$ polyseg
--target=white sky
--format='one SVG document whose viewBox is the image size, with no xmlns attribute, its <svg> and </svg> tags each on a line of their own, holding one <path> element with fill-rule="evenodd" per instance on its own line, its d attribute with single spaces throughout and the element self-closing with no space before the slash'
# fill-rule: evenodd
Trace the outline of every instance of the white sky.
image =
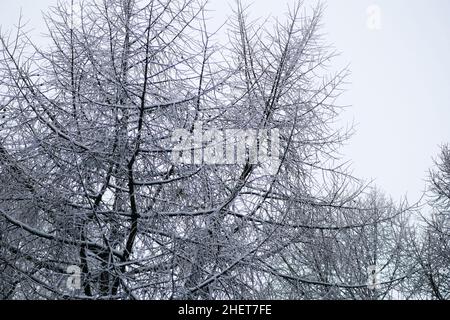
<svg viewBox="0 0 450 320">
<path fill-rule="evenodd" d="M 327 38 L 342 55 L 335 63 L 337 68 L 349 64 L 352 74 L 349 79 L 351 83 L 340 103 L 353 105 L 345 114 L 345 121 L 356 121 L 356 134 L 342 151 L 347 159 L 353 160 L 354 175 L 368 179 L 374 178 L 378 186 L 397 200 L 407 193 L 411 203 L 419 199 L 424 188 L 427 171 L 432 165 L 432 158 L 438 155 L 440 143 L 450 142 L 450 31 L 450 0 L 380 0 L 376 1 L 358 0 L 323 0 L 327 7 L 323 23 Z M 0 25 L 5 29 L 11 28 L 16 22 L 21 8 L 24 17 L 37 34 L 45 31 L 40 12 L 57 0 L 0 0 Z M 284 3 L 293 2 L 284 0 L 244 0 L 245 3 L 253 3 L 252 16 L 281 15 L 287 7 Z M 231 0 L 210 0 L 209 7 L 216 22 L 222 21 L 230 11 Z M 367 8 L 375 3 L 381 10 L 381 30 L 370 30 L 367 26 Z M 317 0 L 306 0 L 307 4 L 314 4 Z"/>
</svg>

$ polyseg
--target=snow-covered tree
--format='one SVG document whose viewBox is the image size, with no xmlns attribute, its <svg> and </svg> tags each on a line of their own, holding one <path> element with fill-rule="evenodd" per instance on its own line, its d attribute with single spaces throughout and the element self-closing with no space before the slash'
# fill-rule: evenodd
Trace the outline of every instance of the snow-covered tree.
<svg viewBox="0 0 450 320">
<path fill-rule="evenodd" d="M 58 4 L 46 16 L 50 46 L 36 47 L 19 25 L 18 32 L 0 35 L 0 93 L 2 100 L 0 125 L 0 294 L 4 298 L 152 299 L 357 298 L 385 298 L 406 272 L 401 263 L 402 244 L 409 235 L 405 232 L 407 207 L 397 207 L 377 194 L 368 192 L 361 182 L 351 177 L 345 165 L 339 164 L 336 150 L 349 136 L 349 132 L 336 129 L 335 122 L 341 109 L 336 103 L 347 74 L 346 70 L 330 76 L 326 68 L 336 53 L 330 51 L 319 32 L 321 6 L 306 12 L 300 3 L 289 11 L 284 21 L 251 22 L 239 1 L 226 28 L 229 42 L 220 42 L 216 32 L 208 29 L 206 4 L 197 0 L 100 0 L 85 2 L 75 0 Z M 246 131 L 276 130 L 280 132 L 279 161 L 268 171 L 264 163 L 251 162 L 250 149 L 241 163 L 214 165 L 201 162 L 181 163 L 174 161 L 174 132 L 180 129 L 195 136 L 199 122 L 204 129 Z M 73 290 L 67 286 L 67 269 L 77 265 L 81 272 L 81 288 Z M 369 290 L 367 269 L 371 264 L 380 266 L 380 289 Z"/>
</svg>

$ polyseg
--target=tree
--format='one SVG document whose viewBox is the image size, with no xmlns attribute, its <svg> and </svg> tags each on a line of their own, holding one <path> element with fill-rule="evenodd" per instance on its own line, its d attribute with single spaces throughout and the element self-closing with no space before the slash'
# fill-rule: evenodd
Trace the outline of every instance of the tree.
<svg viewBox="0 0 450 320">
<path fill-rule="evenodd" d="M 440 300 L 445 300 L 450 299 L 450 228 L 450 150 L 448 146 L 443 146 L 440 157 L 436 162 L 436 168 L 430 172 L 430 183 L 429 194 L 431 195 L 430 206 L 433 210 L 430 216 L 424 216 L 424 228 L 421 241 L 416 250 L 417 264 L 420 268 L 416 280 L 418 284 L 415 288 L 420 288 L 417 293 L 418 296 L 428 298 Z"/>
<path fill-rule="evenodd" d="M 89 2 L 60 2 L 46 17 L 50 46 L 46 49 L 38 48 L 18 26 L 17 35 L 1 34 L 0 83 L 4 117 L 0 131 L 0 168 L 2 187 L 0 191 L 0 287 L 3 298 L 149 299 L 342 298 L 369 298 L 375 295 L 367 291 L 367 265 L 379 259 L 384 267 L 383 290 L 375 296 L 384 298 L 401 277 L 397 255 L 405 238 L 405 207 L 397 208 L 381 197 L 367 195 L 365 186 L 349 174 L 346 166 L 339 163 L 335 150 L 349 137 L 349 132 L 335 129 L 334 123 L 341 109 L 336 103 L 348 71 L 329 75 L 325 67 L 336 54 L 328 50 L 318 32 L 322 10 L 320 6 L 304 15 L 300 3 L 287 13 L 286 22 L 251 23 L 240 1 L 228 26 L 229 43 L 221 44 L 207 28 L 205 3 L 195 0 L 101 0 Z M 206 129 L 235 130 L 237 140 L 238 132 L 279 130 L 279 158 L 273 171 L 266 170 L 265 163 L 252 161 L 252 150 L 246 148 L 244 161 L 223 165 L 212 165 L 201 162 L 183 163 L 173 161 L 175 151 L 189 157 L 208 146 L 191 144 L 188 150 L 175 150 L 174 132 L 181 129 L 193 135 L 198 134 L 198 123 Z M 82 288 L 73 291 L 66 286 L 67 267 L 80 266 Z M 260 149 L 268 148 L 264 139 L 258 138 L 256 143 Z M 276 140 L 272 135 L 268 142 L 273 150 Z"/>
</svg>

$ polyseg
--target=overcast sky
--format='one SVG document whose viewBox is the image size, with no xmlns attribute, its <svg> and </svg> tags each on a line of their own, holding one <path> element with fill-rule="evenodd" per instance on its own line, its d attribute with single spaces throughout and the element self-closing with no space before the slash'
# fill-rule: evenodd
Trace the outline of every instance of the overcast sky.
<svg viewBox="0 0 450 320">
<path fill-rule="evenodd" d="M 446 0 L 381 0 L 377 1 L 357 0 L 332 0 L 323 2 L 327 7 L 323 22 L 327 38 L 342 55 L 335 62 L 336 68 L 349 64 L 352 74 L 349 79 L 351 83 L 341 102 L 353 106 L 347 110 L 343 121 L 354 121 L 357 125 L 355 135 L 343 150 L 345 158 L 352 161 L 355 175 L 369 179 L 373 178 L 378 186 L 396 199 L 407 193 L 411 203 L 419 198 L 425 186 L 424 180 L 435 156 L 439 153 L 439 145 L 450 141 L 450 2 Z M 45 11 L 48 6 L 54 4 L 56 0 L 0 0 L 0 24 L 4 30 L 16 24 L 21 7 L 23 15 L 36 35 L 45 31 L 41 18 L 41 11 Z M 253 2 L 252 16 L 281 15 L 287 7 L 287 0 L 257 0 Z M 230 11 L 229 0 L 211 0 L 209 7 L 216 22 L 223 20 Z M 367 9 L 373 5 L 380 9 L 380 24 L 377 23 L 376 11 Z M 368 18 L 373 22 L 370 29 L 367 23 Z M 309 0 L 306 4 L 314 4 L 316 0 Z"/>
</svg>

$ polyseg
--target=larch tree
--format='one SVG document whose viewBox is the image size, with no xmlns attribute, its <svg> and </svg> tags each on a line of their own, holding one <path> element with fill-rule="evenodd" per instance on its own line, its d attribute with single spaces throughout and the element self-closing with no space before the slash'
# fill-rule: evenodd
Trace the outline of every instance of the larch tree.
<svg viewBox="0 0 450 320">
<path fill-rule="evenodd" d="M 199 0 L 104 0 L 59 2 L 45 17 L 50 45 L 44 48 L 35 45 L 19 25 L 17 32 L 0 35 L 0 248 L 0 294 L 2 298 L 144 299 L 248 299 L 285 298 L 356 299 L 386 298 L 408 271 L 402 259 L 404 241 L 408 238 L 406 205 L 396 206 L 351 176 L 338 157 L 337 148 L 350 137 L 348 131 L 336 129 L 335 122 L 342 108 L 336 103 L 345 83 L 347 70 L 331 75 L 326 70 L 335 53 L 329 49 L 320 33 L 321 5 L 307 12 L 301 3 L 290 9 L 284 21 L 252 22 L 239 1 L 227 26 L 228 42 L 219 41 L 216 32 L 208 29 L 206 3 Z M 241 132 L 280 132 L 279 140 L 271 136 L 272 153 L 280 155 L 274 163 L 253 162 L 250 147 L 240 161 L 218 164 L 204 163 L 194 156 L 208 147 L 192 143 L 187 149 L 175 149 L 180 137 L 173 138 L 178 129 L 195 136 L 205 131 L 230 132 L 238 147 Z M 379 289 L 368 289 L 368 266 L 381 265 Z M 81 275 L 79 288 L 67 288 L 67 269 L 76 265 Z M 264 139 L 257 138 L 255 144 L 264 149 Z M 178 155 L 194 161 L 174 161 Z M 220 143 L 212 134 L 209 142 Z M 278 152 L 272 151 L 278 140 Z"/>
</svg>

